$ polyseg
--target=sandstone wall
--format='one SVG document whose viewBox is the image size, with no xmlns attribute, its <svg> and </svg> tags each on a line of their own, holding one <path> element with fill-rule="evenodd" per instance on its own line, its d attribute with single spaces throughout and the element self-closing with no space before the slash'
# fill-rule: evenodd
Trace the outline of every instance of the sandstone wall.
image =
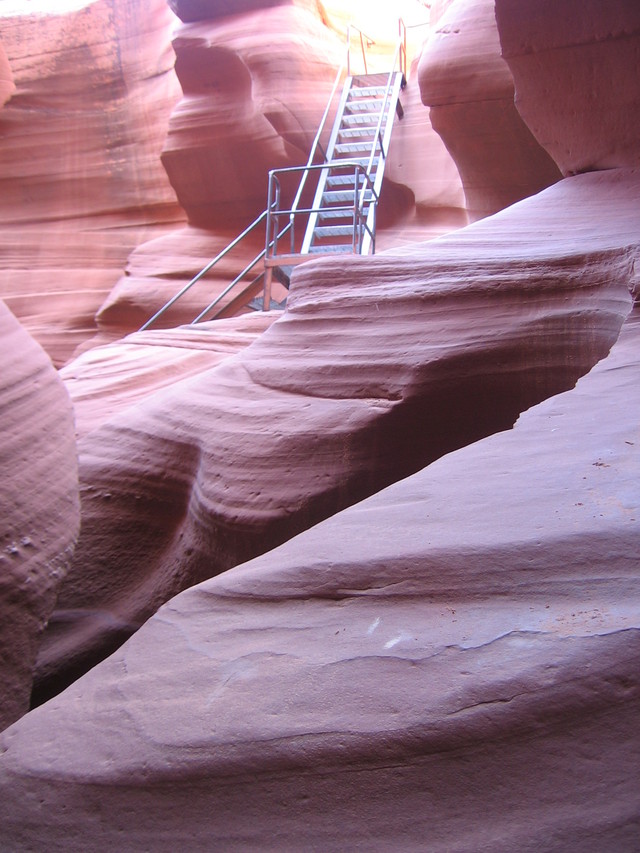
<svg viewBox="0 0 640 853">
<path fill-rule="evenodd" d="M 638 774 L 637 724 L 640 707 L 637 561 L 638 539 L 638 317 L 631 315 L 609 356 L 575 387 L 524 413 L 515 427 L 460 450 L 257 559 L 173 598 L 121 649 L 55 700 L 35 710 L 2 736 L 0 787 L 8 812 L 2 833 L 13 849 L 28 849 L 45 836 L 51 850 L 103 849 L 126 841 L 129 850 L 172 850 L 188 836 L 190 849 L 248 850 L 356 847 L 371 834 L 371 849 L 424 848 L 435 851 L 563 851 L 633 850 L 636 838 Z M 567 297 L 583 301 L 575 281 L 552 307 L 561 259 L 599 280 L 581 345 L 567 348 L 567 366 L 609 314 L 613 336 L 629 306 L 638 251 L 637 216 L 638 170 L 569 178 L 538 197 L 459 233 L 485 265 L 486 302 L 468 306 L 464 287 L 435 283 L 418 289 L 472 308 L 466 315 L 470 336 L 479 323 L 503 340 L 515 322 L 539 347 L 577 328 L 562 305 Z M 528 221 L 548 234 L 545 242 L 529 237 L 530 279 L 524 289 L 506 282 Z M 261 408 L 249 411 L 246 382 L 241 396 L 229 401 L 243 416 L 246 437 Z M 253 501 L 264 480 L 255 460 L 243 496 Z M 195 508 L 215 471 L 193 485 L 191 504 Z M 394 290 L 380 291 L 377 302 L 389 320 Z M 166 491 L 166 519 L 175 517 L 175 488 Z M 409 323 L 404 316 L 394 338 L 406 346 Z M 442 241 L 438 251 L 461 250 L 460 237 Z M 255 431 L 257 449 L 273 461 L 262 432 Z M 333 287 L 334 306 L 349 292 L 337 281 Z M 303 396 L 295 412 L 301 418 L 313 400 Z M 485 376 L 494 360 L 487 349 L 480 365 Z M 148 570 L 149 550 L 130 566 Z M 307 321 L 322 321 L 317 303 Z M 280 418 L 281 440 L 293 436 Z M 307 457 L 321 448 L 309 437 Z M 189 489 L 182 453 L 182 490 Z M 531 319 L 546 316 L 546 333 Z M 409 298 L 403 285 L 394 302 Z"/>
<path fill-rule="evenodd" d="M 46 355 L 24 330 L 6 307 L 0 301 L 0 343 L 2 354 L 2 370 L 0 374 L 0 425 L 2 432 L 0 447 L 0 476 L 2 484 L 0 503 L 2 526 L 0 537 L 0 677 L 2 684 L 0 695 L 0 729 L 5 728 L 29 709 L 33 670 L 42 631 L 53 610 L 60 585 L 68 568 L 79 528 L 79 511 L 77 466 L 71 403 L 62 383 Z"/>
<path fill-rule="evenodd" d="M 250 346 L 217 367 L 145 399 L 85 436 L 80 443 L 83 526 L 73 568 L 59 597 L 59 608 L 76 616 L 46 638 L 38 673 L 44 696 L 111 649 L 176 591 L 265 551 L 315 523 L 451 451 L 496 431 L 510 428 L 521 410 L 570 386 L 609 350 L 629 309 L 632 265 L 627 249 L 636 241 L 638 175 L 625 173 L 610 183 L 576 178 L 468 228 L 419 246 L 366 259 L 314 261 L 298 269 L 286 314 Z M 550 235 L 541 243 L 531 223 Z M 95 620 L 95 610 L 110 617 Z"/>
<path fill-rule="evenodd" d="M 176 71 L 185 94 L 174 111 L 161 158 L 191 223 L 188 228 L 139 246 L 130 256 L 126 271 L 97 314 L 102 339 L 136 329 L 266 208 L 269 169 L 305 165 L 337 72 L 345 57 L 346 12 L 358 4 L 323 9 L 312 3 L 262 4 L 259 9 L 239 7 L 236 14 L 229 14 L 226 6 L 195 4 L 174 6 L 187 23 L 175 33 Z M 403 96 L 404 120 L 396 121 L 379 211 L 377 250 L 448 231 L 467 222 L 457 167 L 429 123 L 428 111 L 421 105 L 416 74 L 411 74 Z M 170 326 L 192 320 L 264 247 L 265 232 L 262 226 L 160 322 Z M 369 49 L 369 61 L 387 70 L 398 36 L 397 10 L 387 12 L 370 25 L 377 43 Z M 410 55 L 417 51 L 428 29 L 416 27 L 408 31 Z M 283 177 L 284 195 L 292 201 L 300 176 L 299 172 L 288 181 Z M 361 69 L 360 42 L 354 36 L 352 56 L 357 69 Z M 326 145 L 333 117 L 331 113 L 322 141 Z M 283 287 L 275 295 L 279 301 L 287 296 Z M 301 203 L 311 204 L 311 190 Z M 424 7 L 420 21 L 428 20 Z"/>
<path fill-rule="evenodd" d="M 523 14 L 515 0 L 496 0 L 496 14 L 504 56 L 514 77 L 517 89 L 517 108 L 536 138 L 554 159 L 564 174 L 568 174 L 640 164 L 640 141 L 638 131 L 638 116 L 640 112 L 640 81 L 636 70 L 640 62 L 640 6 L 633 0 L 619 0 L 613 4 L 592 0 L 564 3 L 562 17 L 551 0 L 544 0 Z"/>
<path fill-rule="evenodd" d="M 2 18 L 2 40 L 17 90 L 0 113 L 0 224 L 0 295 L 60 364 L 92 330 L 94 313 L 119 276 L 128 253 L 143 239 L 183 217 L 159 160 L 170 112 L 179 95 L 169 34 L 175 20 L 163 0 L 99 0 L 68 14 L 37 14 Z"/>
<path fill-rule="evenodd" d="M 297 271 L 287 312 L 251 345 L 88 429 L 79 445 L 84 530 L 39 660 L 40 699 L 93 663 L 154 614 L 127 643 L 68 689 L 9 728 L 0 740 L 1 839 L 7 849 L 93 850 L 264 849 L 379 849 L 575 853 L 636 850 L 638 821 L 640 684 L 638 677 L 638 449 L 640 326 L 633 305 L 640 291 L 640 174 L 622 145 L 605 169 L 572 176 L 458 232 L 370 259 L 317 261 Z M 500 1 L 500 30 L 535 32 L 538 3 Z M 601 131 L 576 136 L 569 114 L 563 131 L 578 153 L 596 148 Z M 625 3 L 607 4 L 611 33 L 625 27 Z M 555 32 L 563 32 L 564 6 L 543 5 Z M 531 121 L 550 121 L 531 81 Z M 279 547 L 212 579 L 212 574 L 281 543 Z M 156 610 L 174 591 L 209 578 Z M 623 66 L 629 53 L 613 52 Z"/>
<path fill-rule="evenodd" d="M 501 49 L 496 26 L 493 0 L 454 0 L 443 14 L 423 50 L 418 71 L 423 103 L 429 106 L 433 126 L 442 137 L 459 169 L 471 218 L 476 219 L 495 212 L 550 185 L 560 177 L 560 172 L 547 152 L 541 148 L 514 107 L 514 84 L 509 68 L 500 55 Z"/>
</svg>

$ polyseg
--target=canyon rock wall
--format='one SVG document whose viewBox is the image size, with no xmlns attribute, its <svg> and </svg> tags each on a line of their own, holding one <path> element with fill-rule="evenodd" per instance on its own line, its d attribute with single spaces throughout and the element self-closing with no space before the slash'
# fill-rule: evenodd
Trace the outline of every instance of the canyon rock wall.
<svg viewBox="0 0 640 853">
<path fill-rule="evenodd" d="M 0 296 L 59 364 L 66 360 L 94 328 L 94 313 L 117 280 L 132 247 L 184 218 L 159 160 L 170 113 L 181 92 L 173 71 L 174 57 L 169 38 L 174 18 L 163 0 L 99 0 L 70 13 L 3 16 L 2 41 L 15 85 L 15 93 L 0 111 Z"/>
<path fill-rule="evenodd" d="M 550 156 L 538 143 L 514 107 L 514 83 L 509 68 L 503 59 L 496 24 L 493 0 L 455 0 L 442 15 L 423 52 L 418 71 L 423 103 L 431 107 L 431 122 L 445 142 L 459 169 L 471 218 L 477 219 L 495 212 L 550 185 L 560 177 L 560 172 Z"/>
<path fill-rule="evenodd" d="M 302 166 L 307 160 L 337 72 L 345 57 L 346 10 L 321 9 L 314 3 L 260 3 L 260 9 L 238 7 L 233 15 L 217 4 L 175 4 L 176 11 L 187 22 L 175 35 L 176 69 L 184 94 L 173 114 L 161 159 L 189 219 L 189 227 L 138 247 L 129 259 L 126 271 L 96 316 L 103 338 L 136 330 L 266 208 L 269 169 Z M 428 113 L 420 103 L 416 74 L 411 74 L 403 97 L 404 119 L 396 122 L 379 209 L 377 245 L 379 250 L 450 230 L 467 223 L 457 167 L 430 125 Z M 190 321 L 264 248 L 265 230 L 263 225 L 160 321 L 161 325 L 171 326 Z M 369 62 L 387 70 L 397 37 L 397 14 L 387 13 L 376 26 L 370 24 L 377 42 L 369 48 Z M 292 200 L 302 173 L 282 177 L 284 196 Z M 428 30 L 418 26 L 411 32 L 411 50 L 415 53 Z M 356 70 L 361 70 L 360 43 L 356 33 L 352 43 L 352 61 Z M 326 146 L 333 117 L 331 112 L 322 141 Z M 274 295 L 279 302 L 287 296 L 281 286 Z M 313 195 L 310 191 L 301 203 L 310 205 Z"/>
<path fill-rule="evenodd" d="M 632 0 L 620 0 L 612 5 L 594 0 L 565 3 L 562 19 L 557 13 L 551 0 L 541 0 L 534 15 L 519 16 L 517 0 L 496 0 L 496 15 L 500 31 L 503 54 L 510 68 L 517 86 L 517 108 L 539 142 L 549 152 L 565 175 L 624 166 L 640 166 L 640 140 L 638 132 L 638 117 L 640 113 L 640 82 L 636 71 L 640 62 L 640 6 Z"/>
<path fill-rule="evenodd" d="M 429 243 L 367 259 L 324 259 L 298 269 L 286 314 L 250 346 L 218 367 L 147 398 L 79 441 L 83 524 L 73 567 L 60 594 L 58 608 L 77 617 L 44 638 L 38 677 L 43 697 L 106 653 L 178 590 L 250 558 L 448 452 L 498 430 L 508 429 L 523 409 L 571 385 L 609 350 L 629 309 L 630 259 L 620 248 L 636 241 L 638 174 L 627 174 L 610 187 L 585 180 L 559 185 L 492 218 Z M 532 221 L 554 236 L 541 243 L 531 232 Z M 582 249 L 572 248 L 575 232 L 583 234 Z M 591 198 L 601 192 L 600 209 Z"/>
<path fill-rule="evenodd" d="M 15 86 L 10 66 L 1 42 L 0 43 L 0 107 L 9 99 L 15 90 Z"/>
<path fill-rule="evenodd" d="M 0 301 L 0 338 L 2 350 L 2 371 L 0 375 L 0 424 L 2 431 L 0 458 L 2 531 L 0 541 L 0 677 L 2 684 L 0 699 L 0 730 L 23 715 L 29 708 L 33 671 L 42 631 L 54 607 L 59 586 L 68 568 L 79 527 L 79 503 L 76 453 L 71 403 L 62 383 L 45 354 L 20 325 L 4 304 Z"/>
<path fill-rule="evenodd" d="M 639 680 L 638 676 L 638 451 L 640 324 L 633 313 L 610 354 L 574 388 L 531 409 L 511 429 L 472 444 L 311 529 L 262 557 L 187 591 L 167 604 L 121 649 L 54 700 L 28 714 L 2 736 L 0 787 L 8 816 L 2 832 L 14 849 L 27 849 L 46 834 L 49 849 L 105 849 L 126 838 L 128 850 L 172 850 L 187 833 L 191 849 L 345 849 L 372 833 L 372 848 L 423 847 L 436 851 L 633 850 L 637 834 Z M 468 229 L 468 238 L 499 266 L 485 273 L 486 302 L 467 315 L 505 335 L 509 291 L 522 316 L 544 307 L 545 275 L 557 283 L 559 258 L 576 258 L 577 242 L 569 227 L 559 235 L 558 219 L 572 220 L 583 246 L 582 266 L 608 283 L 595 291 L 588 338 L 617 303 L 616 332 L 636 286 L 638 172 L 619 170 L 568 179 L 540 196 Z M 531 243 L 536 272 L 524 290 L 504 283 L 526 220 L 556 237 L 547 245 Z M 551 311 L 565 332 L 571 326 L 564 311 Z M 139 573 L 148 567 L 148 552 L 132 561 Z M 333 302 L 346 298 L 344 285 L 336 287 Z"/>
<path fill-rule="evenodd" d="M 373 849 L 575 853 L 636 850 L 638 825 L 640 685 L 638 677 L 638 488 L 640 321 L 634 305 L 640 291 L 640 168 L 629 165 L 629 145 L 611 145 L 611 131 L 577 132 L 568 114 L 565 139 L 580 157 L 607 134 L 607 169 L 566 177 L 539 193 L 450 235 L 369 258 L 315 261 L 297 270 L 286 312 L 259 337 L 210 369 L 206 355 L 189 378 L 168 385 L 151 369 L 152 396 L 134 388 L 137 403 L 127 409 L 114 394 L 115 416 L 88 405 L 79 445 L 83 514 L 82 534 L 38 660 L 37 701 L 78 676 L 154 614 L 125 644 L 59 695 L 9 727 L 0 738 L 0 838 L 6 849 L 101 850 L 176 850 L 346 849 L 365 843 Z M 521 107 L 542 130 L 552 124 L 535 84 L 536 56 L 519 59 L 518 34 L 535 33 L 541 8 L 550 32 L 564 33 L 564 5 L 497 0 L 499 33 L 528 94 Z M 627 25 L 630 2 L 607 4 L 610 34 L 625 32 L 623 49 L 605 51 L 620 80 L 637 37 Z M 553 59 L 568 92 L 582 55 L 601 56 L 599 40 Z M 153 334 L 177 349 L 196 330 Z M 154 339 L 140 335 L 125 346 L 144 346 L 149 370 Z M 175 591 L 209 577 L 159 608 Z M 629 103 L 628 87 L 610 92 Z"/>
</svg>

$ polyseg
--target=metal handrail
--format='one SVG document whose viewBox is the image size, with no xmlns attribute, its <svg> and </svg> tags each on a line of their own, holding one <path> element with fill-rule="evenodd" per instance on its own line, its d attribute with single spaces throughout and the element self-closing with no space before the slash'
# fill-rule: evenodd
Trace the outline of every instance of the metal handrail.
<svg viewBox="0 0 640 853">
<path fill-rule="evenodd" d="M 265 210 L 237 237 L 223 250 L 213 259 L 158 311 L 138 330 L 144 331 L 171 307 L 195 284 L 250 233 L 267 217 L 268 210 Z"/>
<path fill-rule="evenodd" d="M 310 172 L 335 166 L 355 168 L 354 205 L 343 209 L 354 213 L 354 226 L 353 246 L 356 251 L 356 234 L 359 233 L 358 244 L 361 248 L 365 230 L 375 242 L 375 225 L 373 230 L 368 226 L 364 213 L 365 204 L 372 204 L 374 218 L 378 197 L 371 177 L 371 173 L 378 143 L 382 158 L 387 160 L 381 132 L 384 114 L 391 92 L 396 65 L 399 59 L 401 72 L 406 80 L 407 52 L 407 28 L 403 20 L 399 18 L 399 41 L 394 53 L 392 70 L 389 74 L 382 110 L 374 138 L 376 141 L 365 170 L 359 163 L 343 160 L 328 162 L 325 154 L 323 164 L 313 164 L 318 148 L 322 149 L 320 141 L 337 89 L 346 69 L 347 75 L 351 77 L 351 31 L 356 31 L 359 35 L 365 73 L 368 73 L 365 43 L 368 48 L 376 42 L 353 23 L 347 27 L 346 56 L 336 75 L 330 96 L 312 145 L 306 166 L 274 170 L 269 173 L 269 192 L 267 208 L 236 238 L 214 258 L 140 328 L 143 332 L 171 308 L 179 299 L 247 236 L 266 219 L 266 234 L 265 247 L 245 268 L 191 323 L 196 324 L 217 305 L 251 270 L 259 261 L 276 255 L 278 240 L 290 231 L 292 254 L 295 246 L 295 217 L 299 214 L 309 215 L 321 212 L 322 208 L 300 209 L 299 205 Z M 283 172 L 303 172 L 292 206 L 287 210 L 279 210 L 280 186 L 277 176 Z M 289 223 L 277 233 L 277 221 L 279 215 L 289 215 Z M 275 219 L 277 234 L 273 230 L 271 219 Z M 364 179 L 360 187 L 360 174 Z M 369 189 L 373 195 L 367 199 Z M 268 254 L 273 247 L 274 255 Z M 333 210 L 343 210 L 336 206 Z"/>
<path fill-rule="evenodd" d="M 350 48 L 351 44 L 351 30 L 354 30 L 358 32 L 362 51 L 364 70 L 365 74 L 368 74 L 366 54 L 364 39 L 366 39 L 367 47 L 373 46 L 376 42 L 353 23 L 348 23 L 346 40 L 347 52 L 347 57 L 346 61 L 347 69 L 347 76 L 351 76 Z"/>
<path fill-rule="evenodd" d="M 354 197 L 354 204 L 347 206 L 335 206 L 331 209 L 335 211 L 354 212 L 354 235 L 356 228 L 364 224 L 369 233 L 371 232 L 363 218 L 364 204 L 360 205 L 358 200 L 362 191 L 365 204 L 367 188 L 372 192 L 372 198 L 368 201 L 376 203 L 379 199 L 370 176 L 359 162 L 345 159 L 340 159 L 319 164 L 309 165 L 302 167 L 286 167 L 269 171 L 269 187 L 270 215 L 268 221 L 273 218 L 277 221 L 278 216 L 289 215 L 289 222 L 281 231 L 272 238 L 268 231 L 268 240 L 266 257 L 270 259 L 278 256 L 277 247 L 278 240 L 291 228 L 291 253 L 295 254 L 294 248 L 295 232 L 295 215 L 309 215 L 323 212 L 323 207 L 287 209 L 278 208 L 280 182 L 278 175 L 302 171 L 316 171 L 332 168 L 353 168 L 355 172 Z M 273 248 L 273 254 L 269 254 L 268 248 Z M 360 176 L 364 179 L 361 188 Z"/>
<path fill-rule="evenodd" d="M 265 257 L 269 247 L 267 246 L 258 254 L 214 300 L 189 324 L 194 325 L 201 321 L 215 307 L 256 265 L 260 261 Z M 289 223 L 274 239 L 275 242 L 286 233 L 290 226 Z M 266 209 L 261 216 L 261 218 L 268 213 Z"/>
<path fill-rule="evenodd" d="M 329 113 L 339 84 L 343 76 L 345 65 L 348 65 L 348 54 L 347 61 L 343 62 L 338 71 L 323 115 L 312 145 L 303 176 L 302 177 L 291 208 L 295 211 L 302 195 L 308 175 L 308 171 L 312 164 L 315 157 L 326 122 Z M 271 208 L 271 202 L 269 198 L 267 208 L 267 213 Z M 267 227 L 267 243 L 268 241 L 268 233 L 269 229 Z M 326 161 L 326 154 L 324 158 Z"/>
</svg>

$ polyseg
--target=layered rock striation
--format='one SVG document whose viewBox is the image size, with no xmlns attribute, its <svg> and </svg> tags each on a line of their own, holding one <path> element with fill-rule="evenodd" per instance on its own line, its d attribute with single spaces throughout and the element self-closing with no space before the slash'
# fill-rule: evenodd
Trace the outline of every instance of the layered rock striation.
<svg viewBox="0 0 640 853">
<path fill-rule="evenodd" d="M 2 431 L 0 458 L 2 530 L 0 536 L 0 677 L 3 685 L 0 700 L 0 730 L 26 713 L 29 708 L 33 671 L 42 631 L 53 610 L 60 585 L 68 568 L 79 528 L 78 478 L 71 403 L 63 385 L 45 354 L 20 325 L 8 309 L 0 301 L 0 324 L 3 368 L 0 378 L 0 423 Z"/>
<path fill-rule="evenodd" d="M 640 175 L 620 169 L 614 173 L 569 179 L 498 215 L 419 247 L 346 263 L 328 259 L 299 268 L 286 314 L 254 343 L 213 370 L 174 385 L 106 422 L 79 442 L 84 524 L 73 567 L 59 596 L 59 609 L 77 615 L 46 636 L 38 670 L 43 696 L 108 652 L 177 591 L 274 547 L 304 529 L 453 450 L 496 431 L 510 428 L 522 410 L 569 387 L 609 350 L 630 307 L 638 226 L 637 197 Z"/>
<path fill-rule="evenodd" d="M 26 849 L 46 832 L 49 850 L 69 849 L 69 837 L 88 849 L 102 849 L 125 837 L 130 850 L 170 850 L 188 834 L 190 849 L 274 850 L 303 847 L 342 849 L 368 839 L 373 849 L 426 846 L 431 850 L 633 850 L 636 838 L 638 774 L 637 725 L 640 706 L 637 569 L 638 531 L 638 363 L 640 324 L 633 313 L 611 353 L 574 388 L 527 411 L 514 427 L 442 458 L 422 471 L 337 515 L 260 558 L 189 590 L 166 605 L 120 650 L 56 699 L 31 713 L 3 736 L 0 783 L 9 814 L 3 832 L 14 848 Z M 592 182 L 587 175 L 560 185 L 567 196 L 578 186 L 601 200 L 623 176 Z"/>
<path fill-rule="evenodd" d="M 522 16 L 517 14 L 517 1 L 496 0 L 496 15 L 501 37 L 502 51 L 516 83 L 518 110 L 537 139 L 552 156 L 565 175 L 618 167 L 640 165 L 640 146 L 637 129 L 637 117 L 640 111 L 640 84 L 635 70 L 640 57 L 640 7 L 631 0 L 621 0 L 611 7 L 596 0 L 565 4 L 563 17 L 559 16 L 552 2 L 545 0 L 538 5 L 535 15 Z"/>
<path fill-rule="evenodd" d="M 316 3 L 264 3 L 238 7 L 233 15 L 224 4 L 174 4 L 185 23 L 175 34 L 176 69 L 184 94 L 173 113 L 161 158 L 190 223 L 186 228 L 138 247 L 130 256 L 125 273 L 99 311 L 97 321 L 103 335 L 128 332 L 140 326 L 267 208 L 269 170 L 304 166 L 307 161 L 338 72 L 346 57 L 344 8 L 339 16 L 325 14 Z M 467 223 L 460 181 L 454 162 L 431 127 L 427 111 L 421 106 L 416 74 L 412 73 L 403 96 L 404 119 L 396 122 L 379 207 L 377 246 L 379 250 L 441 233 Z M 222 293 L 232 279 L 265 248 L 264 222 L 158 322 L 167 327 L 191 321 L 211 300 L 222 294 L 221 317 L 245 309 L 253 293 L 236 302 Z M 369 48 L 369 62 L 388 72 L 397 37 L 397 17 L 387 11 L 374 35 L 379 42 Z M 281 175 L 284 208 L 292 202 L 303 171 Z M 352 70 L 363 72 L 360 41 L 354 33 L 351 50 Z M 299 206 L 312 204 L 314 187 L 311 178 Z M 320 143 L 326 147 L 334 114 L 330 112 Z M 418 49 L 418 35 L 429 32 L 423 27 L 411 31 L 414 51 Z M 287 297 L 282 287 L 274 293 L 278 302 Z M 297 241 L 299 245 L 304 222 L 297 221 Z"/>
<path fill-rule="evenodd" d="M 120 276 L 128 254 L 139 243 L 185 220 L 159 159 L 171 111 L 181 92 L 173 71 L 174 57 L 170 41 L 174 17 L 163 0 L 98 0 L 68 13 L 10 15 L 2 18 L 2 40 L 15 87 L 14 94 L 0 111 L 0 224 L 0 296 L 60 365 L 95 329 L 94 314 Z"/>
<path fill-rule="evenodd" d="M 498 211 L 519 200 L 538 192 L 558 180 L 560 173 L 549 152 L 538 143 L 514 106 L 514 83 L 509 67 L 501 56 L 501 46 L 495 21 L 494 0 L 454 0 L 441 16 L 422 53 L 418 73 L 423 103 L 429 106 L 432 125 L 443 139 L 459 170 L 471 219 L 477 219 Z"/>
<path fill-rule="evenodd" d="M 317 261 L 298 269 L 286 313 L 252 343 L 215 366 L 159 390 L 104 420 L 91 413 L 79 445 L 83 511 L 82 537 L 39 657 L 38 698 L 76 677 L 152 616 L 126 643 L 69 688 L 13 725 L 0 738 L 1 841 L 9 849 L 128 849 L 261 850 L 345 848 L 514 851 L 634 851 L 637 846 L 639 772 L 638 451 L 640 325 L 637 309 L 640 245 L 640 175 L 629 140 L 617 148 L 611 131 L 578 132 L 568 116 L 566 142 L 575 164 L 600 156 L 603 169 L 565 178 L 531 198 L 435 241 L 349 262 Z M 558 55 L 549 57 L 568 93 L 574 70 L 606 53 L 605 77 L 630 80 L 611 95 L 633 104 L 627 49 L 636 40 L 625 1 L 610 5 L 608 34 L 596 14 L 581 30 L 579 51 L 568 45 L 562 5 L 497 1 L 498 29 L 539 137 L 559 120 L 543 104 L 545 77 L 535 84 L 536 54 L 558 37 Z M 159 608 L 174 592 L 208 577 Z M 166 336 L 187 343 L 187 331 Z"/>
</svg>

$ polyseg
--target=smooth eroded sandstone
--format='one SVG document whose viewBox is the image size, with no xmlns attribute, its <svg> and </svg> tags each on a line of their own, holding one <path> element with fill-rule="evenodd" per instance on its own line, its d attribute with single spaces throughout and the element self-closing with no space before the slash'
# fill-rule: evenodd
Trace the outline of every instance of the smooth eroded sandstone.
<svg viewBox="0 0 640 853">
<path fill-rule="evenodd" d="M 140 326 L 267 208 L 268 171 L 280 167 L 300 167 L 306 163 L 338 70 L 345 59 L 347 21 L 332 14 L 326 21 L 316 8 L 286 4 L 239 14 L 207 17 L 180 28 L 175 35 L 176 71 L 185 94 L 173 112 L 162 160 L 192 225 L 138 246 L 129 259 L 125 272 L 96 315 L 101 336 L 126 333 Z M 409 65 L 407 85 L 401 97 L 405 117 L 395 122 L 378 212 L 376 245 L 378 251 L 438 235 L 467 223 L 463 194 L 456 166 L 429 121 L 428 111 L 421 105 L 415 64 Z M 191 321 L 212 299 L 221 294 L 238 273 L 265 248 L 264 222 L 155 325 L 170 326 Z M 388 72 L 398 34 L 397 16 L 388 10 L 376 20 L 376 44 L 369 49 L 369 62 Z M 224 317 L 245 309 L 256 293 L 238 288 L 218 304 Z M 284 208 L 292 202 L 302 171 L 281 176 Z M 410 59 L 429 29 L 421 25 L 409 30 L 408 54 Z M 359 40 L 355 31 L 352 35 L 352 71 L 363 71 Z M 299 206 L 310 206 L 315 186 L 311 176 Z M 320 144 L 327 145 L 333 118 L 330 111 Z M 299 245 L 307 222 L 297 218 L 295 242 Z M 273 292 L 277 303 L 287 298 L 282 287 Z M 248 283 L 262 270 L 259 265 L 246 278 Z M 428 20 L 426 9 L 422 8 L 421 21 Z M 334 109 L 341 89 L 338 85 Z"/>
<path fill-rule="evenodd" d="M 173 112 L 161 159 L 181 204 L 194 226 L 224 230 L 231 225 L 242 229 L 266 208 L 268 170 L 305 164 L 343 54 L 339 38 L 325 27 L 317 14 L 293 4 L 264 9 L 259 13 L 182 25 L 172 42 L 176 53 L 176 72 L 185 94 Z"/>
<path fill-rule="evenodd" d="M 77 436 L 82 437 L 113 417 L 117 413 L 161 389 L 184 379 L 206 371 L 250 344 L 280 316 L 279 311 L 258 312 L 231 319 L 167 329 L 152 330 L 132 334 L 113 344 L 92 348 L 61 369 L 60 374 L 73 402 Z"/>
<path fill-rule="evenodd" d="M 80 442 L 83 526 L 74 564 L 57 603 L 66 616 L 47 635 L 38 670 L 43 696 L 104 655 L 177 591 L 279 544 L 304 529 L 453 450 L 496 431 L 510 428 L 521 411 L 554 393 L 571 387 L 612 345 L 630 305 L 638 240 L 638 172 L 622 170 L 568 179 L 533 198 L 462 230 L 414 248 L 351 261 L 319 260 L 298 268 L 287 312 L 254 343 L 213 370 L 174 385 L 103 424 Z"/>
<path fill-rule="evenodd" d="M 598 0 L 571 1 L 560 4 L 547 0 L 523 6 L 516 0 L 496 0 L 496 14 L 503 54 L 513 75 L 517 92 L 517 108 L 538 141 L 551 155 L 565 175 L 615 167 L 640 165 L 640 142 L 638 134 L 638 116 L 640 112 L 640 83 L 637 71 L 640 63 L 640 7 L 635 0 L 618 0 L 609 4 Z"/>
<path fill-rule="evenodd" d="M 0 43 L 0 107 L 9 99 L 15 90 L 15 84 L 14 84 L 10 66 L 1 42 Z"/>
<path fill-rule="evenodd" d="M 98 0 L 74 11 L 2 17 L 2 40 L 15 85 L 15 93 L 0 113 L 0 296 L 59 365 L 95 330 L 94 314 L 120 276 L 129 253 L 139 243 L 153 238 L 184 219 L 159 158 L 171 111 L 181 92 L 173 70 L 174 58 L 170 38 L 175 19 L 164 0 Z"/>
<path fill-rule="evenodd" d="M 171 850 L 186 842 L 190 850 L 346 849 L 366 844 L 371 850 L 426 849 L 440 853 L 472 850 L 575 853 L 636 849 L 640 778 L 637 728 L 640 711 L 638 587 L 640 321 L 632 315 L 608 358 L 569 391 L 530 409 L 511 430 L 470 445 L 313 528 L 270 553 L 179 595 L 159 611 L 124 647 L 57 698 L 31 713 L 2 736 L 0 788 L 7 811 L 3 838 L 14 849 L 27 849 L 46 834 L 48 850 L 101 850 L 126 841 L 128 850 Z"/>
<path fill-rule="evenodd" d="M 0 302 L 0 344 L 2 352 L 2 370 L 0 374 L 0 467 L 1 485 L 0 514 L 2 525 L 0 538 L 0 730 L 28 711 L 32 684 L 33 669 L 42 631 L 55 605 L 57 591 L 68 568 L 79 527 L 78 480 L 72 409 L 69 398 L 48 357 L 22 327 L 4 304 Z"/>
<path fill-rule="evenodd" d="M 423 103 L 429 106 L 433 127 L 442 137 L 460 172 L 470 217 L 476 219 L 495 212 L 550 185 L 560 177 L 560 172 L 549 155 L 538 143 L 514 107 L 514 85 L 509 68 L 501 56 L 492 0 L 456 0 L 446 10 L 423 49 L 418 72 Z"/>
</svg>

